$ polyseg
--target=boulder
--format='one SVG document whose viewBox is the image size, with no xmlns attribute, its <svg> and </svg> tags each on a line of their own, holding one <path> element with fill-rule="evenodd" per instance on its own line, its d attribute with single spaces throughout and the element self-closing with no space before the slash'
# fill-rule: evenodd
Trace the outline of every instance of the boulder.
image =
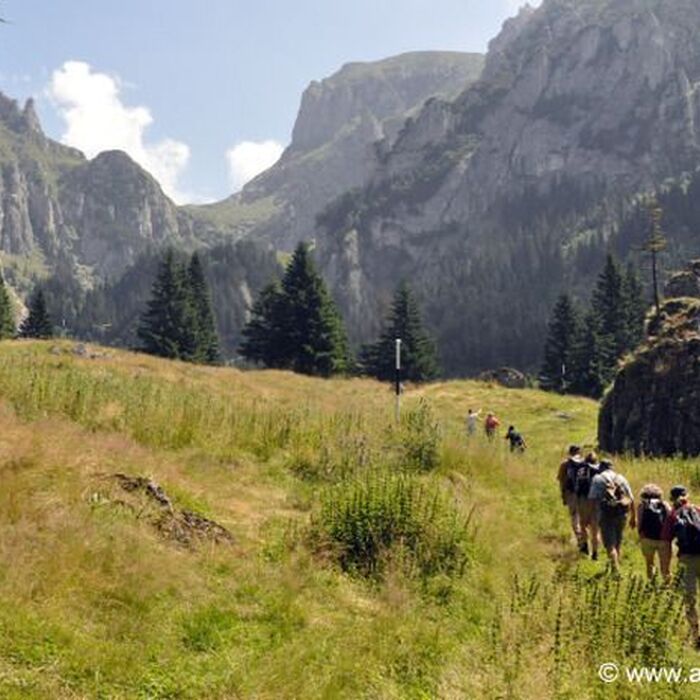
<svg viewBox="0 0 700 700">
<path fill-rule="evenodd" d="M 522 389 L 527 387 L 527 380 L 524 374 L 515 369 L 507 367 L 485 371 L 477 378 L 481 381 L 496 383 L 507 388 L 516 389 Z"/>
</svg>

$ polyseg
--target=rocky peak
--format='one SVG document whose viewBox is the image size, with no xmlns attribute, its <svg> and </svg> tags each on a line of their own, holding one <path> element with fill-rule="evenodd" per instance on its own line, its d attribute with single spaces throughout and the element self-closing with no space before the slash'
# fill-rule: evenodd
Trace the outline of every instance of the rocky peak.
<svg viewBox="0 0 700 700">
<path fill-rule="evenodd" d="M 11 131 L 20 135 L 33 133 L 43 137 L 43 133 L 37 113 L 36 113 L 34 100 L 30 97 L 26 102 L 24 108 L 20 109 L 18 101 L 10 98 L 0 92 L 0 122 Z"/>
<path fill-rule="evenodd" d="M 43 132 L 40 121 L 35 108 L 35 102 L 33 98 L 28 98 L 22 112 L 22 119 L 26 130 L 43 136 Z"/>
<path fill-rule="evenodd" d="M 454 94 L 461 91 L 479 75 L 483 58 L 477 54 L 426 51 L 405 54 L 376 62 L 347 64 L 331 77 L 311 83 L 303 95 L 300 110 L 293 131 L 291 152 L 312 150 L 332 140 L 356 120 L 374 119 L 378 122 L 403 113 L 415 107 L 431 96 L 443 93 Z"/>
</svg>

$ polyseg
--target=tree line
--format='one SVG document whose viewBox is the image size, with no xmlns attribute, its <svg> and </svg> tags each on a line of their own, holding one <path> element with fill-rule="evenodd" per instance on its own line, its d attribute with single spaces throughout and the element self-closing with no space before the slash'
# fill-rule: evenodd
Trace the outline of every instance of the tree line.
<svg viewBox="0 0 700 700">
<path fill-rule="evenodd" d="M 540 387 L 550 391 L 583 395 L 598 398 L 614 377 L 620 359 L 640 345 L 644 335 L 644 325 L 647 309 L 643 287 L 634 268 L 629 266 L 623 271 L 612 255 L 608 255 L 605 265 L 596 282 L 588 307 L 583 309 L 566 293 L 560 296 L 551 312 L 540 377 Z"/>
<path fill-rule="evenodd" d="M 249 319 L 243 330 L 239 353 L 247 361 L 266 368 L 282 369 L 315 376 L 328 377 L 340 374 L 361 374 L 387 380 L 394 377 L 395 339 L 402 339 L 402 375 L 405 380 L 419 382 L 436 378 L 439 373 L 435 343 L 424 329 L 417 301 L 407 284 L 399 285 L 380 337 L 374 342 L 362 347 L 356 357 L 351 354 L 342 318 L 325 283 L 317 270 L 310 246 L 302 242 L 296 249 L 281 281 L 276 281 L 263 288 L 251 310 Z M 202 364 L 217 364 L 221 362 L 220 342 L 211 297 L 200 256 L 196 253 L 188 260 L 171 249 L 163 254 L 158 264 L 148 300 L 137 326 L 138 350 L 160 357 Z M 47 308 L 44 291 L 38 286 L 29 301 L 29 312 L 18 330 L 21 337 L 47 339 L 54 336 L 54 327 Z M 5 284 L 0 280 L 0 338 L 17 337 L 13 308 Z"/>
<path fill-rule="evenodd" d="M 395 339 L 402 338 L 402 376 L 409 381 L 425 381 L 435 378 L 439 373 L 435 343 L 424 329 L 417 301 L 406 284 L 399 285 L 381 335 L 376 342 L 362 346 L 356 359 L 351 356 L 341 315 L 315 265 L 309 245 L 302 243 L 296 249 L 280 283 L 272 283 L 263 290 L 253 307 L 250 320 L 244 329 L 240 354 L 248 360 L 270 368 L 285 369 L 317 376 L 354 373 L 363 374 L 385 380 L 394 377 Z"/>
</svg>

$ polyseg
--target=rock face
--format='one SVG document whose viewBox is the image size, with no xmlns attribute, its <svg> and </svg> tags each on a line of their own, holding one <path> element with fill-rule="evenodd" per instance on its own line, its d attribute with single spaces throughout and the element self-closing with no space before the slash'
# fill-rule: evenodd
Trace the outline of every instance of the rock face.
<svg viewBox="0 0 700 700">
<path fill-rule="evenodd" d="M 618 214 L 634 195 L 699 166 L 700 46 L 695 38 L 700 27 L 700 4 L 690 0 L 545 0 L 537 10 L 526 8 L 492 42 L 481 78 L 454 100 L 433 99 L 378 151 L 374 177 L 366 187 L 337 201 L 322 219 L 318 239 L 323 265 L 349 322 L 351 335 L 357 342 L 375 334 L 387 300 L 398 280 L 411 279 L 422 297 L 449 372 L 460 373 L 502 364 L 531 369 L 539 360 L 547 315 L 557 293 L 572 282 L 586 289 L 597 270 L 578 255 L 591 244 L 594 230 L 604 239 L 615 235 Z"/>
<path fill-rule="evenodd" d="M 304 93 L 291 144 L 278 163 L 246 186 L 243 191 L 222 203 L 188 209 L 197 220 L 200 231 L 224 229 L 237 236 L 246 235 L 272 242 L 279 249 L 290 251 L 300 240 L 313 238 L 316 217 L 330 201 L 347 190 L 364 184 L 376 166 L 375 143 L 383 139 L 393 141 L 409 116 L 417 112 L 427 99 L 436 96 L 455 96 L 479 77 L 483 66 L 483 55 L 451 52 L 416 52 L 371 63 L 354 63 L 344 66 L 338 73 L 320 82 L 314 81 Z"/>
<path fill-rule="evenodd" d="M 673 455 L 694 456 L 700 455 L 700 299 L 684 298 L 668 300 L 663 306 L 660 317 L 650 326 L 650 336 L 646 344 L 631 357 L 620 370 L 611 389 L 604 399 L 599 418 L 599 442 L 602 449 L 612 453 L 630 453 L 660 457 Z"/>
</svg>

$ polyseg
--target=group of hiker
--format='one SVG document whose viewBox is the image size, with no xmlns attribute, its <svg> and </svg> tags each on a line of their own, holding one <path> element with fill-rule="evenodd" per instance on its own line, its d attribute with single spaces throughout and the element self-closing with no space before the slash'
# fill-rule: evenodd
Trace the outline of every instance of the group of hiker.
<svg viewBox="0 0 700 700">
<path fill-rule="evenodd" d="M 558 475 L 562 501 L 569 511 L 572 527 L 580 552 L 597 561 L 600 539 L 608 555 L 613 572 L 619 574 L 621 549 L 626 525 L 637 530 L 648 577 L 653 580 L 659 570 L 663 581 L 670 584 L 673 543 L 677 546 L 687 617 L 696 646 L 700 649 L 700 625 L 697 609 L 697 588 L 700 581 L 700 510 L 690 502 L 687 489 L 681 485 L 674 486 L 669 493 L 669 501 L 665 500 L 662 489 L 655 484 L 647 484 L 641 489 L 637 505 L 628 480 L 614 469 L 612 462 L 599 459 L 593 451 L 584 456 L 580 447 L 570 446 L 567 458 L 560 464 Z"/>
<path fill-rule="evenodd" d="M 510 449 L 513 452 L 524 452 L 527 448 L 526 442 L 520 432 L 516 430 L 515 426 L 511 425 L 506 432 L 505 439 L 509 441 Z M 496 414 L 492 412 L 488 412 L 484 420 L 483 426 L 485 435 L 489 441 L 494 440 L 501 423 Z M 477 434 L 478 426 L 478 422 L 482 412 L 480 409 L 476 411 L 470 408 L 466 418 L 467 436 L 472 437 Z"/>
</svg>

